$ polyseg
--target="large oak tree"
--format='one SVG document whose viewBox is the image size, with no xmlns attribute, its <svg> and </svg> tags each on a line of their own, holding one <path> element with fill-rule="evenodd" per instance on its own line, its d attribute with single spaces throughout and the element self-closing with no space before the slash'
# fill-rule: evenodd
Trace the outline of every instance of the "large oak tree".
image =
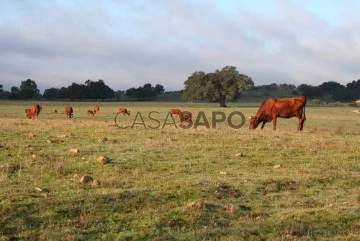
<svg viewBox="0 0 360 241">
<path fill-rule="evenodd" d="M 220 105 L 220 107 L 226 107 L 226 101 L 232 101 L 237 99 L 240 95 L 241 91 L 245 91 L 254 86 L 254 84 L 251 78 L 245 75 L 238 72 L 234 66 L 227 66 L 219 70 L 217 70 L 213 73 L 196 72 L 191 75 L 184 83 L 185 87 L 182 96 L 185 100 L 192 101 L 205 98 L 212 102 L 218 102 Z"/>
</svg>

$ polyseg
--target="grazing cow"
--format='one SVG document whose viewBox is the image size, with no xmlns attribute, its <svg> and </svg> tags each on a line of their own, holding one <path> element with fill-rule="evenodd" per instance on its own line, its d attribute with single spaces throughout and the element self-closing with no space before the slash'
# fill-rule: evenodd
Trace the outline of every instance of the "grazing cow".
<svg viewBox="0 0 360 241">
<path fill-rule="evenodd" d="M 73 108 L 71 106 L 67 105 L 65 108 L 65 111 L 68 118 L 72 118 L 73 116 Z"/>
<path fill-rule="evenodd" d="M 30 108 L 26 108 L 28 109 L 25 109 L 25 116 L 29 118 L 30 119 L 32 119 L 34 117 L 34 113 L 32 113 Z"/>
<path fill-rule="evenodd" d="M 37 104 L 33 104 L 31 107 L 31 108 L 36 115 L 37 116 L 38 116 L 42 109 L 42 107 L 41 106 Z"/>
<path fill-rule="evenodd" d="M 192 122 L 192 114 L 190 113 L 186 113 L 180 112 L 179 115 L 181 124 L 184 120 L 185 121 Z"/>
<path fill-rule="evenodd" d="M 130 116 L 130 111 L 125 108 L 120 107 L 118 108 L 117 109 L 117 113 L 123 113 L 124 116 L 125 114 L 129 116 Z"/>
<path fill-rule="evenodd" d="M 181 112 L 181 110 L 179 109 L 170 109 L 169 113 L 172 115 L 178 115 L 179 116 Z"/>
<path fill-rule="evenodd" d="M 100 111 L 99 105 L 97 105 L 93 107 L 92 110 L 95 115 L 97 112 L 101 112 Z"/>
<path fill-rule="evenodd" d="M 33 104 L 29 109 L 25 109 L 26 116 L 30 119 L 35 118 L 33 117 L 38 117 L 39 113 L 41 112 L 42 108 L 41 106 L 37 104 Z"/>
<path fill-rule="evenodd" d="M 90 117 L 91 114 L 91 116 L 95 116 L 93 115 L 95 114 L 93 110 L 88 110 L 87 113 Z"/>
<path fill-rule="evenodd" d="M 261 105 L 258 111 L 255 116 L 252 116 L 250 122 L 249 129 L 256 129 L 259 124 L 262 123 L 261 130 L 264 126 L 267 122 L 273 122 L 273 129 L 276 130 L 277 117 L 284 118 L 289 118 L 296 117 L 299 119 L 298 128 L 301 131 L 303 128 L 304 121 L 306 120 L 305 112 L 306 98 L 303 96 L 297 96 L 290 98 L 270 98 L 265 100 Z"/>
</svg>

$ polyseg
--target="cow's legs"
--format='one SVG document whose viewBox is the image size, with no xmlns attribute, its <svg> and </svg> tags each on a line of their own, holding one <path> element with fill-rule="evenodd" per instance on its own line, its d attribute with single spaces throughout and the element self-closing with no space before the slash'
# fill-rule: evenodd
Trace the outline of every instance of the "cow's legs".
<svg viewBox="0 0 360 241">
<path fill-rule="evenodd" d="M 298 125 L 298 129 L 300 132 L 303 128 L 303 126 L 305 119 L 302 115 L 302 114 L 298 115 L 297 116 L 297 117 L 299 121 Z"/>
<path fill-rule="evenodd" d="M 305 119 L 306 118 L 301 118 L 303 117 L 299 118 L 299 122 L 298 129 L 300 132 L 303 128 L 303 126 Z"/>
<path fill-rule="evenodd" d="M 262 124 L 261 129 L 263 129 L 266 123 L 266 121 L 262 121 Z"/>
<path fill-rule="evenodd" d="M 276 115 L 273 119 L 273 130 L 276 130 L 277 119 Z"/>
</svg>

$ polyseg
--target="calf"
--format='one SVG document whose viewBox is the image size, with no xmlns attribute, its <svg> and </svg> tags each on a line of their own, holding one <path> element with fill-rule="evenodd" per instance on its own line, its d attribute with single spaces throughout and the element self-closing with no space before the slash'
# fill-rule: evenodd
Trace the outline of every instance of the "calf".
<svg viewBox="0 0 360 241">
<path fill-rule="evenodd" d="M 126 115 L 130 116 L 130 111 L 125 108 L 120 107 L 118 108 L 117 109 L 117 113 L 123 113 L 123 115 Z"/>
<path fill-rule="evenodd" d="M 95 116 L 93 115 L 95 114 L 93 110 L 88 110 L 87 113 L 90 117 L 91 114 L 91 116 Z"/>
<path fill-rule="evenodd" d="M 170 109 L 169 113 L 172 115 L 178 115 L 179 116 L 181 112 L 181 110 L 179 109 Z"/>
<path fill-rule="evenodd" d="M 191 123 L 192 121 L 192 114 L 190 113 L 186 113 L 180 112 L 179 115 L 181 124 L 183 121 L 187 121 Z"/>
<path fill-rule="evenodd" d="M 97 112 L 101 112 L 100 111 L 99 105 L 97 105 L 93 107 L 92 110 L 95 115 Z"/>
</svg>

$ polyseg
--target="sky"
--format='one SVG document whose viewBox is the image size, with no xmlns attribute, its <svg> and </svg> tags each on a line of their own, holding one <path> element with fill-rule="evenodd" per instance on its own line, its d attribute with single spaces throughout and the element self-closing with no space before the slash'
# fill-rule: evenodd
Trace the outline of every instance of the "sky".
<svg viewBox="0 0 360 241">
<path fill-rule="evenodd" d="M 226 66 L 235 66 L 240 73 L 251 77 L 256 85 L 289 83 L 294 85 L 307 84 L 315 86 L 327 81 L 335 81 L 344 85 L 354 80 L 360 79 L 360 17 L 360 0 L 170 0 L 0 0 L 0 82 L 7 91 L 13 86 L 19 87 L 22 80 L 33 79 L 42 93 L 47 88 L 67 87 L 73 83 L 84 83 L 89 79 L 95 81 L 101 79 L 114 90 L 125 90 L 129 88 L 142 86 L 147 83 L 163 85 L 166 91 L 181 90 L 184 86 L 184 81 L 196 71 L 213 72 Z"/>
</svg>

